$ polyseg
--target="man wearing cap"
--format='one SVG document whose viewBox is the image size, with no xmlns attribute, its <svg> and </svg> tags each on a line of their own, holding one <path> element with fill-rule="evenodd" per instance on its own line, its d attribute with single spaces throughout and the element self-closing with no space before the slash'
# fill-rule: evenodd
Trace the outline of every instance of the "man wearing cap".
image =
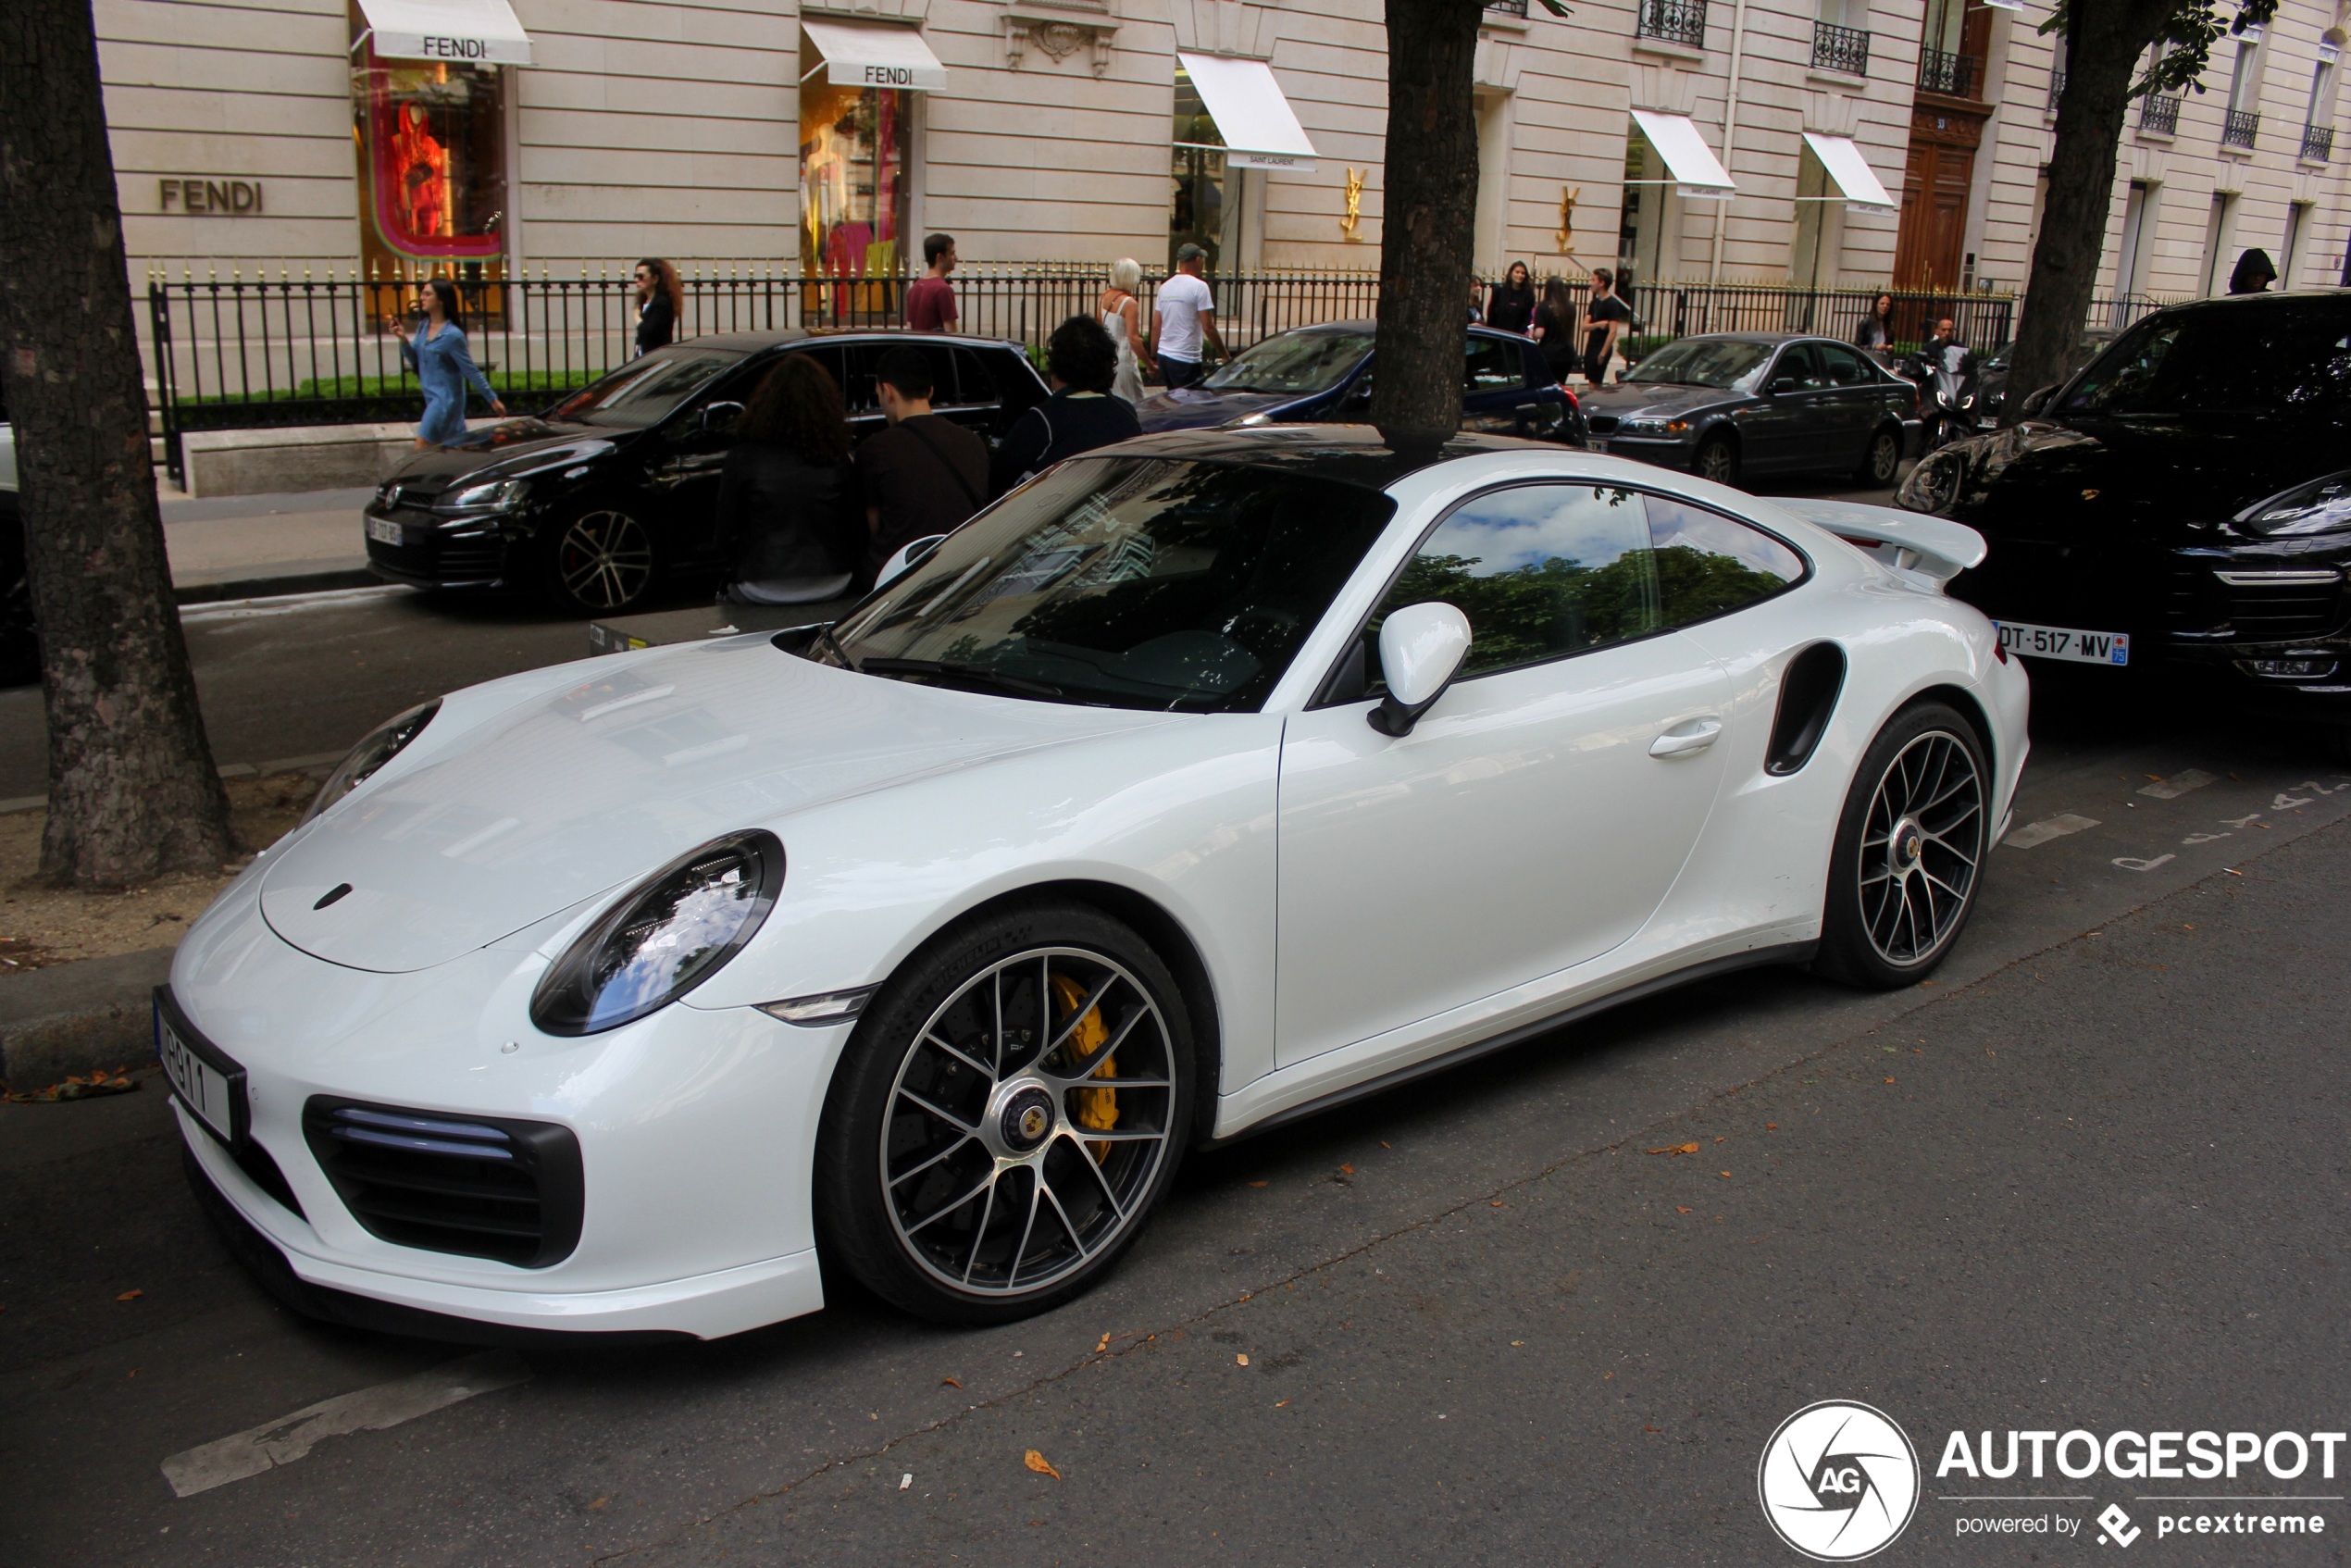
<svg viewBox="0 0 2351 1568">
<path fill-rule="evenodd" d="M 1226 353 L 1215 328 L 1213 293 L 1200 274 L 1206 253 L 1198 243 L 1185 243 L 1176 253 L 1177 272 L 1159 287 L 1154 304 L 1153 353 L 1159 363 L 1166 388 L 1173 389 L 1192 385 L 1202 377 L 1202 339 L 1222 358 Z"/>
</svg>

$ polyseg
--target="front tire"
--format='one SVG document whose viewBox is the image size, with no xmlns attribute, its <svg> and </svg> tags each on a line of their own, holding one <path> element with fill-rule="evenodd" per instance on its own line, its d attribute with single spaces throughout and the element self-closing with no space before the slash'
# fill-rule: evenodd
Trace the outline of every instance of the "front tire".
<svg viewBox="0 0 2351 1568">
<path fill-rule="evenodd" d="M 1856 772 L 1835 840 L 1821 949 L 1812 965 L 1817 973 L 1863 989 L 1892 989 L 1913 984 L 1934 972 L 1954 944 L 1975 902 L 1989 832 L 1990 773 L 1973 728 L 1948 705 L 1928 701 L 1901 711 L 1879 732 Z"/>
<path fill-rule="evenodd" d="M 664 563 L 659 546 L 648 526 L 634 514 L 616 508 L 597 506 L 578 512 L 557 526 L 548 561 L 546 585 L 550 597 L 562 608 L 578 614 L 607 615 L 629 612 L 649 600 L 659 582 Z"/>
<path fill-rule="evenodd" d="M 822 1253 L 885 1300 L 920 1317 L 959 1325 L 1005 1323 L 1050 1310 L 1090 1289 L 1134 1241 L 1175 1176 L 1190 1124 L 1195 1080 L 1191 1028 L 1181 993 L 1162 961 L 1130 927 L 1082 904 L 1018 905 L 948 933 L 907 963 L 863 1017 L 836 1074 L 818 1137 L 815 1195 Z"/>
<path fill-rule="evenodd" d="M 1872 438 L 1856 478 L 1864 482 L 1881 488 L 1891 487 L 1898 475 L 1902 448 L 1901 437 L 1897 429 L 1881 429 Z"/>
<path fill-rule="evenodd" d="M 1728 436 L 1715 435 L 1701 443 L 1695 455 L 1693 468 L 1698 477 L 1727 486 L 1736 486 L 1740 472 L 1740 458 L 1735 442 Z"/>
</svg>

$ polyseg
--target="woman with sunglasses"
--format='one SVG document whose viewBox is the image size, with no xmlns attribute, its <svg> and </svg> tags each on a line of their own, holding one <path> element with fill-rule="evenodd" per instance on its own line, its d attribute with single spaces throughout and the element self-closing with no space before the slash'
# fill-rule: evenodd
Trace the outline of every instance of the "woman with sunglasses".
<svg viewBox="0 0 2351 1568">
<path fill-rule="evenodd" d="M 673 342 L 684 305 L 682 284 L 674 267 L 664 259 L 647 258 L 639 262 L 632 278 L 638 306 L 636 346 L 639 356 Z"/>
</svg>

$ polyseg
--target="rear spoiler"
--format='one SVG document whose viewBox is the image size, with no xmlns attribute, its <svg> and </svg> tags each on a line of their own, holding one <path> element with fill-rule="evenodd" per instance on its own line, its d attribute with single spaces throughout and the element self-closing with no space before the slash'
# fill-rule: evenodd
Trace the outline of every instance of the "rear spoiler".
<svg viewBox="0 0 2351 1568">
<path fill-rule="evenodd" d="M 1773 504 L 1795 516 L 1835 534 L 1893 568 L 1942 583 L 1984 561 L 1988 550 L 1981 534 L 1961 524 L 1930 515 L 1833 500 L 1773 498 Z"/>
</svg>

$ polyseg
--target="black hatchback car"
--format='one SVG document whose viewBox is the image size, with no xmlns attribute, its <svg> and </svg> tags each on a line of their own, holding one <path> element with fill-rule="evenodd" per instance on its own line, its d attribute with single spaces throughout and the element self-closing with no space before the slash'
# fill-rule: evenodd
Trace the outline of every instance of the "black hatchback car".
<svg viewBox="0 0 2351 1568">
<path fill-rule="evenodd" d="M 1915 468 L 1898 494 L 1902 506 L 1957 518 L 1983 533 L 1991 546 L 1985 564 L 1955 579 L 1950 591 L 1996 618 L 2009 652 L 2118 670 L 2158 663 L 2216 678 L 2243 701 L 2351 726 L 2351 604 L 2344 590 L 2351 561 L 2351 290 L 2208 300 L 2168 308 L 2141 320 L 2062 385 L 2025 398 L 2023 423 L 1942 448 Z"/>
<path fill-rule="evenodd" d="M 885 349 L 902 345 L 920 348 L 932 362 L 935 410 L 997 441 L 1026 410 L 1049 393 L 1019 345 L 994 340 L 898 331 L 849 334 L 779 331 L 702 336 L 642 355 L 533 417 L 504 421 L 457 447 L 417 453 L 381 486 L 364 516 L 370 567 L 391 581 L 444 590 L 542 590 L 568 609 L 604 615 L 639 605 L 671 572 L 720 567 L 715 498 L 736 417 L 758 380 L 784 355 L 817 355 L 843 390 L 853 433 L 860 439 L 885 422 L 875 391 L 875 365 Z"/>
<path fill-rule="evenodd" d="M 1372 398 L 1375 322 L 1350 319 L 1296 329 L 1262 341 L 1238 354 L 1196 386 L 1153 392 L 1137 406 L 1143 432 L 1283 422 L 1358 423 L 1368 420 Z M 1551 373 L 1535 342 L 1522 336 L 1475 326 L 1466 329 L 1462 372 L 1463 429 L 1580 443 L 1585 430 L 1576 399 Z"/>
<path fill-rule="evenodd" d="M 1892 486 L 1901 459 L 1920 442 L 1917 390 L 1850 346 L 1826 338 L 1788 334 L 1729 333 L 1679 338 L 1645 357 L 1617 384 L 1588 389 L 1583 401 L 1594 448 L 1695 472 L 1702 478 L 1733 486 L 1753 476 L 1803 472 L 1849 474 L 1868 484 Z"/>
</svg>

